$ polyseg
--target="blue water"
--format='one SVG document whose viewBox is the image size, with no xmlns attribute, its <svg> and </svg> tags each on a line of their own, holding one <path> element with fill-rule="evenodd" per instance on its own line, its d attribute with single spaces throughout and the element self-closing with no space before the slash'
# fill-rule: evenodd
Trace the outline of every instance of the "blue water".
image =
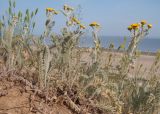
<svg viewBox="0 0 160 114">
<path fill-rule="evenodd" d="M 160 48 L 160 38 L 144 38 L 140 43 L 138 47 L 138 50 L 149 52 L 155 52 L 159 50 Z M 109 47 L 110 44 L 113 43 L 115 47 L 115 49 L 119 47 L 124 41 L 124 38 L 122 37 L 105 36 L 104 36 L 100 37 L 102 47 L 106 48 Z M 92 37 L 82 37 L 80 41 L 80 47 L 93 47 L 94 45 Z M 127 38 L 126 46 L 127 48 L 131 39 L 129 38 Z"/>
</svg>

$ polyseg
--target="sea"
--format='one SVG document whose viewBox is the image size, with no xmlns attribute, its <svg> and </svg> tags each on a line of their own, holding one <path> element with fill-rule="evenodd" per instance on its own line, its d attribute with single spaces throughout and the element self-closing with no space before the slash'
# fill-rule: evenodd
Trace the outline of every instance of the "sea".
<svg viewBox="0 0 160 114">
<path fill-rule="evenodd" d="M 142 39 L 139 44 L 138 46 L 138 50 L 145 52 L 158 52 L 156 51 L 160 50 L 160 38 L 149 37 L 145 37 L 147 38 Z M 112 36 L 100 36 L 102 37 L 98 37 L 100 38 L 101 46 L 101 47 L 106 48 L 108 48 L 110 44 L 114 44 L 114 48 L 117 49 L 124 41 L 125 38 L 126 40 L 126 45 L 125 47 L 127 48 L 131 40 L 132 39 L 128 37 Z M 94 45 L 93 38 L 88 36 L 89 37 L 82 37 L 80 40 L 79 46 L 82 47 L 93 47 Z"/>
</svg>

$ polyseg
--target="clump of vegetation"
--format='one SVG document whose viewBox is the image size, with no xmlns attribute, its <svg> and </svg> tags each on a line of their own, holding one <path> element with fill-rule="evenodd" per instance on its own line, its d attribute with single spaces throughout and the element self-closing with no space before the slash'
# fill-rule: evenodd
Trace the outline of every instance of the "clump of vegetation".
<svg viewBox="0 0 160 114">
<path fill-rule="evenodd" d="M 128 27 L 128 29 L 131 33 L 131 39 L 132 39 L 129 46 L 127 50 L 128 55 L 132 62 L 133 58 L 134 59 L 137 48 L 138 45 L 141 40 L 147 35 L 148 35 L 149 31 L 152 27 L 152 25 L 150 24 L 147 25 L 147 22 L 144 20 L 143 19 L 140 23 L 136 23 L 132 24 Z"/>
<path fill-rule="evenodd" d="M 0 22 L 0 46 L 2 62 L 1 65 L 1 72 L 7 72 L 18 76 L 16 78 L 23 82 L 33 90 L 38 95 L 42 96 L 42 93 L 46 104 L 57 103 L 61 102 L 63 104 L 67 106 L 75 112 L 85 114 L 89 113 L 96 114 L 153 114 L 159 109 L 160 97 L 160 89 L 158 75 L 159 77 L 160 53 L 158 52 L 153 65 L 145 75 L 144 77 L 142 72 L 140 72 L 143 66 L 144 65 L 140 65 L 136 73 L 131 73 L 130 70 L 134 70 L 130 66 L 133 60 L 136 56 L 136 52 L 139 41 L 147 35 L 152 27 L 152 25 L 143 20 L 139 23 L 133 24 L 127 28 L 131 33 L 131 43 L 122 55 L 115 65 L 113 54 L 108 52 L 107 56 L 102 59 L 102 52 L 100 39 L 98 35 L 100 28 L 100 24 L 93 22 L 89 25 L 92 29 L 93 39 L 95 46 L 88 52 L 90 55 L 90 61 L 84 60 L 82 59 L 83 52 L 82 48 L 78 48 L 79 41 L 81 37 L 85 32 L 86 26 L 77 18 L 73 8 L 68 5 L 64 5 L 63 10 L 58 11 L 52 8 L 46 8 L 46 14 L 47 18 L 45 24 L 45 30 L 40 37 L 34 36 L 33 31 L 36 24 L 33 17 L 38 13 L 38 9 L 31 12 L 27 9 L 24 15 L 20 10 L 18 14 L 13 11 L 17 3 L 9 1 L 8 16 L 3 16 Z M 60 13 L 64 14 L 66 25 L 62 30 L 60 34 L 56 34 L 52 30 L 56 22 L 53 17 Z M 46 43 L 46 39 L 51 39 L 51 45 Z"/>
</svg>

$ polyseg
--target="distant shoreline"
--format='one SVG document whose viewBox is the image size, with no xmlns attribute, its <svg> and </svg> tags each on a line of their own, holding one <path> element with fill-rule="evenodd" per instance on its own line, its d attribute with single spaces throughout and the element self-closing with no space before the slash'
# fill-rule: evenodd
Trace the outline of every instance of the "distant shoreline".
<svg viewBox="0 0 160 114">
<path fill-rule="evenodd" d="M 125 53 L 127 52 L 123 50 L 111 49 L 105 48 L 101 48 L 103 52 L 104 51 L 111 52 L 121 53 Z M 156 52 L 150 52 L 140 51 L 142 55 L 151 56 L 156 56 Z M 78 47 L 78 49 L 82 49 L 84 51 L 90 51 L 88 50 L 93 48 L 86 47 Z"/>
<path fill-rule="evenodd" d="M 123 46 L 127 48 L 129 46 L 131 39 L 130 37 L 126 37 L 125 41 L 124 38 L 125 37 L 120 36 L 122 37 L 118 36 L 101 36 L 99 37 L 101 42 L 101 47 L 105 48 L 109 48 L 110 44 L 113 44 L 116 50 L 117 49 L 118 49 L 121 44 L 122 46 L 122 44 L 125 45 Z M 156 53 L 158 49 L 159 51 L 160 47 L 160 38 L 149 37 L 145 37 L 147 38 L 142 39 L 138 45 L 138 50 L 141 50 L 143 52 L 148 52 L 146 53 L 151 52 L 152 54 L 152 52 Z M 80 41 L 79 46 L 82 47 L 94 47 L 94 45 L 93 38 L 89 37 L 83 37 L 85 38 L 81 38 Z M 123 43 L 124 43 L 126 44 L 124 44 Z"/>
<path fill-rule="evenodd" d="M 102 47 L 102 49 L 101 47 L 102 51 L 111 52 L 122 53 L 126 53 L 126 51 L 125 50 L 111 49 L 106 48 Z M 142 55 L 151 56 L 156 56 L 156 52 L 150 52 L 140 51 Z M 77 49 L 81 49 L 83 51 L 87 52 L 91 49 L 94 49 L 91 47 L 77 47 Z M 51 46 L 50 49 L 55 48 L 55 46 Z"/>
</svg>

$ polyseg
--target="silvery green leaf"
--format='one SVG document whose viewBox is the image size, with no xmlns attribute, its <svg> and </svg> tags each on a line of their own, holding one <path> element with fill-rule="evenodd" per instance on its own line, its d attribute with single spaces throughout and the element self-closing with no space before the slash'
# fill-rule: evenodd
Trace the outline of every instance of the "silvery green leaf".
<svg viewBox="0 0 160 114">
<path fill-rule="evenodd" d="M 2 17 L 3 21 L 5 20 L 4 14 Z"/>
<path fill-rule="evenodd" d="M 55 21 L 53 21 L 49 20 L 51 21 L 46 21 L 46 27 L 49 29 L 53 29 L 51 28 L 55 25 Z"/>
<path fill-rule="evenodd" d="M 50 19 L 46 20 L 45 26 L 46 25 L 47 27 L 50 22 Z"/>
<path fill-rule="evenodd" d="M 38 7 L 35 11 L 35 16 L 38 12 Z"/>
<path fill-rule="evenodd" d="M 9 14 L 10 16 L 12 14 L 12 10 L 10 6 L 8 10 Z"/>
<path fill-rule="evenodd" d="M 11 4 L 11 0 L 9 0 L 9 5 L 11 8 L 12 2 Z"/>
<path fill-rule="evenodd" d="M 21 12 L 19 10 L 18 14 L 18 18 L 22 17 L 21 16 Z"/>
<path fill-rule="evenodd" d="M 30 14 L 29 13 L 29 9 L 26 10 L 26 15 Z"/>
<path fill-rule="evenodd" d="M 34 14 L 34 12 L 31 13 L 31 18 L 33 18 Z"/>
<path fill-rule="evenodd" d="M 36 23 L 34 21 L 33 24 L 33 28 L 34 28 Z"/>
<path fill-rule="evenodd" d="M 13 5 L 14 9 L 16 6 L 16 2 L 14 0 Z"/>
</svg>

